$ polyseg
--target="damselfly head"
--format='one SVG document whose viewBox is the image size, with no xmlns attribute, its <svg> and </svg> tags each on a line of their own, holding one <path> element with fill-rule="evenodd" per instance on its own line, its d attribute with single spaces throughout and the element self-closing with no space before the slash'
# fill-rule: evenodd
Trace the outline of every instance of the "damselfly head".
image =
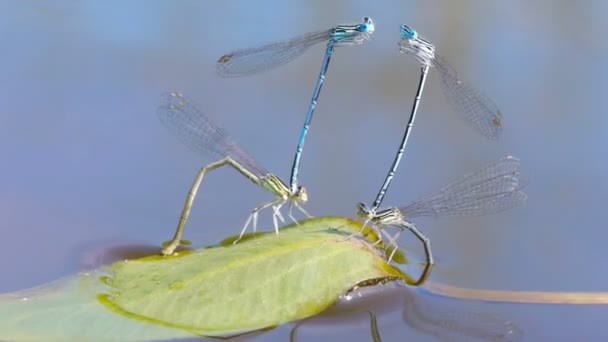
<svg viewBox="0 0 608 342">
<path fill-rule="evenodd" d="M 370 40 L 375 28 L 370 17 L 363 18 L 363 23 L 354 25 L 339 25 L 334 28 L 327 46 L 338 47 L 358 45 Z"/>
<path fill-rule="evenodd" d="M 373 216 L 370 209 L 365 203 L 359 202 L 356 206 L 356 212 L 358 217 L 363 218 L 370 218 Z"/>
<path fill-rule="evenodd" d="M 418 36 L 418 33 L 414 30 L 405 25 L 401 25 L 401 39 L 398 44 L 401 53 L 405 53 L 411 55 L 423 65 L 433 66 L 433 62 L 435 57 L 435 46 L 428 41 Z"/>
<path fill-rule="evenodd" d="M 414 40 L 418 38 L 418 34 L 417 31 L 404 24 L 403 23 L 400 27 L 401 37 L 403 39 L 407 39 Z"/>
<path fill-rule="evenodd" d="M 375 29 L 375 27 L 371 18 L 369 17 L 364 17 L 363 20 L 363 24 L 362 22 L 359 26 L 359 31 L 362 32 L 373 33 Z"/>
<path fill-rule="evenodd" d="M 307 202 L 308 198 L 308 196 L 306 188 L 303 186 L 298 186 L 298 187 L 294 195 L 294 200 L 298 202 L 304 203 Z"/>
</svg>

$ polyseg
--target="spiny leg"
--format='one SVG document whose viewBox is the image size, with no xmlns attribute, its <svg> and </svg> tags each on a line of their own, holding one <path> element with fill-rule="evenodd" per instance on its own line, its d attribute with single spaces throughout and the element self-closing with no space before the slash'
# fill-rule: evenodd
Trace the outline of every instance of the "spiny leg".
<svg viewBox="0 0 608 342">
<path fill-rule="evenodd" d="M 365 228 L 369 223 L 372 220 L 370 219 L 366 219 L 363 223 L 359 231 L 351 234 L 347 236 L 345 240 L 347 240 L 359 235 L 362 236 L 363 236 L 363 232 Z"/>
<path fill-rule="evenodd" d="M 308 213 L 297 201 L 291 200 L 290 199 L 288 212 L 288 216 L 296 225 L 300 225 L 298 220 L 297 220 L 293 214 L 293 208 L 294 206 L 300 210 L 303 214 L 307 216 L 308 219 L 313 218 L 313 216 Z"/>
<path fill-rule="evenodd" d="M 188 218 L 195 198 L 198 190 L 206 173 L 213 170 L 226 165 L 230 165 L 231 166 L 241 173 L 244 168 L 230 157 L 227 157 L 201 168 L 186 198 L 185 202 L 179 221 L 178 225 L 173 238 L 165 248 L 161 251 L 163 255 L 171 255 L 179 245 L 182 238 L 186 223 Z M 257 179 L 249 178 L 256 182 L 257 182 Z"/>
<path fill-rule="evenodd" d="M 280 211 L 282 205 L 278 206 L 274 206 L 273 209 L 273 215 L 276 215 L 279 220 L 280 220 L 282 224 L 285 224 L 285 220 L 281 212 Z"/>
<path fill-rule="evenodd" d="M 369 218 L 365 220 L 358 233 L 362 235 L 366 227 L 367 227 L 371 220 L 371 218 Z"/>
<path fill-rule="evenodd" d="M 232 243 L 234 244 L 238 243 L 241 240 L 245 233 L 248 227 L 252 220 L 253 220 L 253 233 L 255 234 L 257 226 L 257 219 L 258 213 L 254 210 L 248 217 L 239 235 L 239 237 Z"/>
<path fill-rule="evenodd" d="M 290 200 L 288 206 L 288 216 L 292 221 L 297 223 L 297 219 L 296 221 L 293 215 L 293 211 L 294 201 L 292 200 Z"/>
<path fill-rule="evenodd" d="M 284 224 L 284 220 L 281 213 L 280 212 L 281 207 L 283 206 L 286 201 L 284 198 L 280 203 L 272 207 L 275 208 L 273 214 L 273 222 L 275 230 L 276 235 L 278 238 L 279 234 L 279 228 L 278 224 L 277 217 L 280 217 Z"/>
<path fill-rule="evenodd" d="M 389 263 L 391 262 L 394 255 L 398 249 L 397 239 L 401 233 L 406 228 L 399 226 L 395 226 L 395 228 L 399 229 L 399 232 L 394 235 L 396 236 L 392 236 L 389 234 L 384 230 L 380 232 L 384 233 L 389 242 L 388 246 L 391 246 L 393 249 L 388 259 L 387 259 Z"/>
<path fill-rule="evenodd" d="M 239 237 L 232 243 L 235 244 L 242 238 L 243 234 L 244 235 L 247 228 L 251 222 L 255 215 L 256 222 L 257 220 L 257 213 L 251 213 L 248 217 L 241 232 L 240 231 Z M 255 223 L 254 225 L 254 231 L 255 229 Z"/>
<path fill-rule="evenodd" d="M 293 202 L 294 206 L 300 210 L 303 214 L 307 216 L 307 218 L 313 218 L 313 216 L 308 213 L 298 202 Z"/>
<path fill-rule="evenodd" d="M 363 223 L 361 227 L 358 232 L 350 234 L 347 238 L 347 239 L 352 238 L 358 235 L 360 236 L 364 236 L 363 234 L 366 227 L 369 227 L 373 229 L 378 239 L 374 242 L 373 242 L 372 246 L 375 246 L 383 242 L 382 239 L 381 228 L 378 227 L 376 223 L 373 223 L 371 218 L 367 218 Z"/>
<path fill-rule="evenodd" d="M 232 243 L 234 244 L 238 243 L 244 235 L 248 227 L 249 223 L 253 220 L 253 233 L 255 233 L 257 229 L 257 222 L 258 212 L 269 207 L 275 206 L 279 204 L 285 200 L 281 198 L 278 198 L 273 201 L 265 203 L 255 208 L 247 220 L 244 226 L 237 239 Z M 278 223 L 275 228 L 278 232 Z"/>
<path fill-rule="evenodd" d="M 295 203 L 293 200 L 290 200 L 288 207 L 288 216 L 295 224 L 299 226 L 299 222 L 297 221 L 293 215 L 293 207 Z"/>
<path fill-rule="evenodd" d="M 373 229 L 376 234 L 376 235 L 378 238 L 378 240 L 373 243 L 374 246 L 379 244 L 383 244 L 383 237 L 382 239 L 383 234 L 384 230 L 382 226 L 379 224 L 375 223 L 371 225 L 368 226 Z M 392 241 L 386 232 L 384 235 L 388 237 L 386 238 L 389 238 L 389 242 Z"/>
<path fill-rule="evenodd" d="M 389 242 L 388 246 L 384 246 L 384 254 L 386 257 L 387 250 L 389 246 L 394 248 L 390 256 L 387 260 L 388 263 L 390 263 L 394 254 L 398 247 L 396 240 L 395 240 L 387 233 L 383 227 L 379 227 L 380 228 L 374 230 L 377 230 L 378 237 L 381 237 L 382 234 L 385 235 Z M 381 240 L 380 239 L 372 243 L 371 241 L 369 242 L 363 240 L 363 244 L 364 243 L 368 246 L 371 251 L 376 252 L 379 248 L 377 246 Z M 355 235 L 359 233 L 355 233 L 350 235 L 347 239 Z"/>
</svg>

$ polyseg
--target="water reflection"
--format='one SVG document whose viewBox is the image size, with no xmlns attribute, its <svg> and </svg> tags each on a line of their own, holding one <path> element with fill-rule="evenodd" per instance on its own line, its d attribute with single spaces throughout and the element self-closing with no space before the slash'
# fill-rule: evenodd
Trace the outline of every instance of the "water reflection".
<svg viewBox="0 0 608 342">
<path fill-rule="evenodd" d="M 379 286 L 360 288 L 343 296 L 336 305 L 320 315 L 297 323 L 291 332 L 291 341 L 302 340 L 313 340 L 317 337 L 331 335 L 332 331 L 355 330 L 362 334 L 362 327 L 367 326 L 368 339 L 375 341 L 397 335 L 400 340 L 431 340 L 468 341 L 474 340 L 487 341 L 521 341 L 525 333 L 514 322 L 492 313 L 468 309 L 461 305 L 455 305 L 448 299 L 439 300 L 422 294 L 414 288 L 394 283 L 389 283 Z M 383 320 L 391 321 L 391 315 L 400 311 L 402 319 L 396 332 L 394 320 L 389 329 Z M 302 334 L 307 338 L 297 338 Z"/>
<path fill-rule="evenodd" d="M 436 83 L 429 82 L 404 163 L 387 203 L 403 203 L 484 162 L 509 152 L 521 158 L 531 182 L 527 192 L 531 200 L 524 209 L 487 219 L 420 223 L 436 248 L 439 271 L 434 269 L 433 280 L 474 288 L 503 288 L 527 290 L 606 291 L 608 275 L 589 265 L 606 258 L 608 182 L 606 131 L 608 105 L 605 94 L 608 46 L 605 42 L 607 1 L 591 1 L 579 4 L 546 0 L 513 2 L 509 0 L 444 2 L 406 1 L 269 1 L 90 2 L 64 1 L 0 1 L 0 40 L 6 48 L 0 65 L 2 104 L 0 119 L 0 153 L 3 157 L 0 197 L 3 235 L 5 255 L 19 256 L 0 260 L 0 273 L 20 275 L 2 279 L 3 292 L 26 287 L 72 273 L 77 269 L 71 254 L 84 241 L 119 236 L 122 241 L 133 239 L 156 246 L 173 229 L 187 188 L 201 164 L 163 132 L 154 115 L 158 93 L 175 88 L 208 100 L 209 111 L 223 115 L 230 131 L 271 170 L 288 171 L 313 83 L 318 74 L 319 56 L 313 52 L 285 68 L 234 83 L 216 79 L 214 66 L 218 56 L 237 46 L 253 46 L 366 15 L 374 17 L 377 31 L 360 53 L 344 54 L 332 69 L 307 147 L 301 175 L 311 193 L 310 210 L 314 214 L 353 215 L 353 204 L 375 194 L 406 123 L 405 111 L 415 91 L 418 67 L 400 57 L 396 45 L 399 23 L 410 23 L 436 44 L 459 72 L 499 103 L 505 119 L 501 143 L 486 145 L 453 117 Z M 201 196 L 209 196 L 193 212 L 192 223 L 199 227 L 195 242 L 220 240 L 231 228 L 240 227 L 251 206 L 266 198 L 229 172 L 218 174 Z M 528 306 L 518 315 L 537 328 L 528 334 L 565 340 L 579 339 L 582 332 L 591 340 L 603 337 L 606 308 Z M 576 276 L 564 276 L 564 270 L 576 270 Z M 378 315 L 380 325 L 390 317 Z M 381 329 L 384 338 L 391 329 Z"/>
<path fill-rule="evenodd" d="M 424 299 L 419 295 L 404 296 L 405 302 L 402 316 L 406 324 L 410 327 L 424 333 L 435 336 L 443 340 L 455 340 L 457 337 L 465 340 L 475 339 L 487 341 L 519 341 L 523 339 L 523 331 L 512 322 L 497 315 L 485 312 L 466 311 L 461 308 L 447 309 Z"/>
</svg>

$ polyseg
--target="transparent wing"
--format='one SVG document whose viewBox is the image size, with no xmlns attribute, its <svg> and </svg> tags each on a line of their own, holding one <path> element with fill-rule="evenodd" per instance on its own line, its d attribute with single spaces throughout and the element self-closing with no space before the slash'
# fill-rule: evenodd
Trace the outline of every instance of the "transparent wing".
<svg viewBox="0 0 608 342">
<path fill-rule="evenodd" d="M 226 78 L 241 77 L 266 71 L 288 63 L 296 58 L 306 51 L 311 46 L 324 41 L 327 43 L 332 35 L 333 29 L 324 31 L 309 33 L 289 40 L 253 48 L 249 48 L 235 51 L 224 55 L 218 60 L 216 65 L 218 76 Z"/>
<path fill-rule="evenodd" d="M 420 63 L 424 65 L 433 65 L 433 61 L 435 54 L 435 46 L 431 43 L 421 38 L 412 39 L 408 38 L 403 38 L 398 44 L 401 53 L 404 53 L 410 55 Z"/>
<path fill-rule="evenodd" d="M 521 204 L 526 201 L 526 195 L 520 190 L 525 186 L 525 182 L 520 179 L 520 160 L 508 155 L 476 172 L 465 176 L 461 179 L 446 186 L 436 193 L 423 198 L 400 209 L 406 218 L 425 216 L 477 216 L 499 212 Z"/>
<path fill-rule="evenodd" d="M 359 45 L 371 39 L 371 32 L 365 32 L 353 31 L 352 29 L 345 32 L 336 32 L 328 44 L 334 47 L 343 47 L 348 46 Z"/>
<path fill-rule="evenodd" d="M 440 73 L 441 83 L 444 93 L 455 110 L 463 114 L 466 120 L 486 138 L 494 140 L 499 138 L 502 130 L 502 114 L 496 105 L 487 97 L 459 79 L 457 73 L 448 63 L 445 59 L 435 53 L 433 64 Z"/>
<path fill-rule="evenodd" d="M 442 307 L 431 301 L 425 300 L 423 297 L 417 296 L 406 301 L 402 315 L 403 319 L 409 326 L 418 331 L 435 336 L 440 340 L 445 341 L 519 341 L 523 340 L 524 333 L 516 324 L 497 315 L 487 312 L 465 311 L 461 309 Z"/>
<path fill-rule="evenodd" d="M 157 112 L 160 119 L 164 126 L 184 144 L 195 151 L 219 159 L 229 156 L 255 174 L 261 177 L 269 173 L 257 164 L 253 157 L 243 149 L 234 141 L 230 137 L 223 128 L 219 127 L 194 104 L 180 93 L 169 92 L 162 95 L 162 103 Z"/>
</svg>

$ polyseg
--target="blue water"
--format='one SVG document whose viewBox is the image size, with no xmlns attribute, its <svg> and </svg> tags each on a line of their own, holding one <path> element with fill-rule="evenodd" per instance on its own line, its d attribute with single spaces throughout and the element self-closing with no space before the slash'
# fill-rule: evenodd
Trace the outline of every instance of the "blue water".
<svg viewBox="0 0 608 342">
<path fill-rule="evenodd" d="M 371 202 L 383 180 L 400 139 L 417 85 L 419 67 L 411 58 L 398 53 L 399 24 L 406 23 L 435 44 L 461 76 L 489 95 L 505 114 L 502 140 L 490 143 L 467 126 L 450 107 L 442 93 L 437 75 L 431 72 L 404 162 L 384 202 L 386 206 L 404 204 L 509 153 L 519 157 L 529 181 L 527 205 L 498 215 L 475 219 L 417 220 L 417 226 L 431 239 L 437 263 L 430 280 L 466 287 L 514 290 L 608 291 L 608 277 L 605 268 L 608 212 L 607 147 L 608 102 L 605 92 L 608 86 L 606 2 L 494 1 L 425 2 L 421 1 L 216 1 L 128 1 L 80 2 L 0 1 L 0 105 L 0 226 L 2 246 L 0 293 L 28 287 L 79 271 L 85 248 L 102 240 L 158 244 L 172 236 L 187 190 L 205 159 L 190 152 L 164 130 L 155 115 L 161 91 L 174 90 L 185 92 L 220 122 L 267 168 L 287 180 L 297 139 L 325 49 L 320 45 L 287 66 L 251 78 L 219 80 L 215 77 L 215 60 L 225 52 L 287 38 L 340 23 L 358 22 L 364 15 L 372 17 L 377 29 L 369 44 L 336 50 L 303 154 L 300 182 L 308 188 L 311 200 L 306 208 L 314 215 L 353 215 L 356 201 Z M 200 191 L 185 236 L 202 245 L 238 232 L 251 208 L 270 197 L 231 170 L 210 174 Z M 540 338 L 597 340 L 608 333 L 601 323 L 608 317 L 608 308 L 598 307 L 483 304 L 483 310 L 516 322 L 531 342 Z M 384 340 L 400 340 L 410 332 L 397 313 L 378 317 Z M 331 338 L 367 341 L 370 336 L 341 325 L 323 327 Z M 285 340 L 290 327 L 281 327 L 259 339 Z M 405 233 L 401 243 L 422 258 L 422 248 Z M 269 215 L 262 215 L 262 225 L 270 226 Z M 473 303 L 460 302 L 463 310 Z"/>
</svg>

